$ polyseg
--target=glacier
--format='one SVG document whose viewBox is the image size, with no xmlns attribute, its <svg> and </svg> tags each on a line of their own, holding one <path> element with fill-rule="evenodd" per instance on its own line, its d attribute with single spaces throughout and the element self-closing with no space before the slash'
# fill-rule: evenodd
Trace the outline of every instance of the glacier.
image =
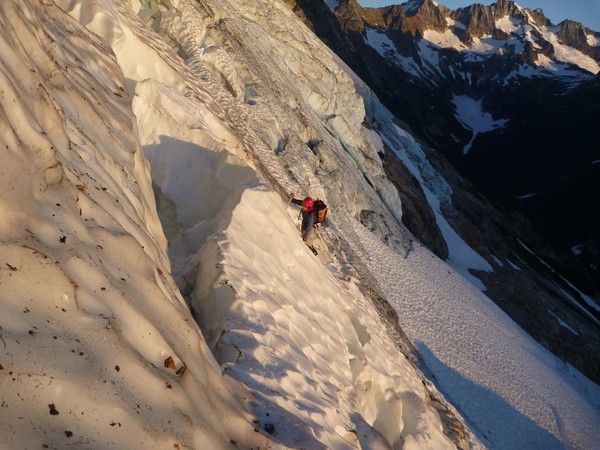
<svg viewBox="0 0 600 450">
<path fill-rule="evenodd" d="M 0 348 L 0 447 L 5 448 L 288 448 L 592 448 L 600 439 L 600 389 L 572 367 L 555 358 L 520 329 L 456 268 L 432 255 L 401 225 L 401 198 L 383 171 L 379 151 L 396 151 L 429 186 L 430 202 L 449 195 L 415 142 L 399 129 L 376 99 L 296 17 L 285 3 L 277 0 L 231 1 L 7 0 L 0 11 L 2 49 L 0 60 L 0 141 L 3 154 L 0 181 Z M 297 212 L 287 201 L 290 192 L 323 198 L 330 207 L 328 223 L 318 230 L 319 255 L 315 257 L 299 240 Z M 380 131 L 366 127 L 365 116 L 379 123 Z M 371 216 L 368 227 L 357 219 Z"/>
</svg>

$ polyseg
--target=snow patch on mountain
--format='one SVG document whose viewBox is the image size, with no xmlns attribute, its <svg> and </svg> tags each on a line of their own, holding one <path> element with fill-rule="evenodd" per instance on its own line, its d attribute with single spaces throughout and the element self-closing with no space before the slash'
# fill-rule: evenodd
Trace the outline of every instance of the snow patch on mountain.
<svg viewBox="0 0 600 450">
<path fill-rule="evenodd" d="M 450 29 L 446 29 L 443 33 L 435 30 L 424 30 L 423 36 L 426 40 L 434 44 L 443 48 L 453 48 L 460 51 L 465 49 L 466 47 L 454 33 Z"/>
<path fill-rule="evenodd" d="M 529 25 L 522 25 L 513 17 L 507 16 L 497 21 L 496 27 L 516 37 L 508 40 L 494 38 L 490 35 L 474 36 L 469 46 L 465 45 L 451 29 L 457 25 L 454 21 L 448 22 L 449 28 L 442 32 L 429 29 L 424 30 L 423 37 L 417 42 L 420 59 L 420 63 L 411 57 L 401 55 L 396 48 L 394 43 L 385 32 L 377 28 L 365 27 L 365 41 L 382 56 L 411 75 L 427 81 L 432 74 L 441 75 L 440 49 L 452 49 L 460 51 L 467 62 L 482 62 L 494 55 L 519 55 L 525 53 L 525 43 L 530 42 L 534 48 L 540 49 L 539 39 L 533 32 L 536 28 Z M 497 76 L 497 82 L 506 85 L 521 78 L 544 77 L 560 77 L 574 84 L 590 78 L 589 75 L 576 67 L 595 74 L 600 70 L 600 66 L 590 57 L 573 48 L 561 44 L 556 35 L 557 28 L 539 29 L 545 39 L 552 43 L 556 55 L 552 58 L 538 52 L 533 66 L 526 64 L 517 64 L 511 72 L 501 77 Z M 449 66 L 450 70 L 457 79 L 465 77 L 457 67 Z"/>
<path fill-rule="evenodd" d="M 561 326 L 569 330 L 572 334 L 576 335 L 580 335 L 579 334 L 576 330 L 555 314 L 551 311 L 549 311 L 551 315 L 555 317 L 555 318 Z"/>
<path fill-rule="evenodd" d="M 580 51 L 571 47 L 562 44 L 556 33 L 558 28 L 554 27 L 543 27 L 541 30 L 544 39 L 551 43 L 554 49 L 555 58 L 559 61 L 564 63 L 573 64 L 595 75 L 600 71 L 600 65 L 592 58 L 584 54 Z"/>
<path fill-rule="evenodd" d="M 415 76 L 421 76 L 424 74 L 419 66 L 418 66 L 413 58 L 404 56 L 397 51 L 394 43 L 385 33 L 375 28 L 365 27 L 365 41 L 382 56 L 388 60 L 402 68 L 407 72 Z"/>
<path fill-rule="evenodd" d="M 406 14 L 410 15 L 416 13 L 421 5 L 422 5 L 422 0 L 410 0 L 406 2 L 401 4 L 402 7 Z"/>
<path fill-rule="evenodd" d="M 448 27 L 455 28 L 462 30 L 466 30 L 468 28 L 463 23 L 455 20 L 448 16 L 446 16 L 446 22 L 448 26 Z"/>
<path fill-rule="evenodd" d="M 394 44 L 385 33 L 380 30 L 376 28 L 369 27 L 365 27 L 365 38 L 368 43 L 380 54 L 385 57 L 391 57 L 396 58 L 398 54 L 395 48 Z"/>
<path fill-rule="evenodd" d="M 339 0 L 325 0 L 325 3 L 329 8 L 332 12 L 337 8 L 339 4 Z"/>
<path fill-rule="evenodd" d="M 452 100 L 456 109 L 456 118 L 465 128 L 470 129 L 473 133 L 471 141 L 463 148 L 463 154 L 467 155 L 471 148 L 473 142 L 479 133 L 484 133 L 504 126 L 508 123 L 508 119 L 500 119 L 494 120 L 491 114 L 483 110 L 482 99 L 478 100 L 465 96 L 454 95 Z"/>
<path fill-rule="evenodd" d="M 510 34 L 517 31 L 521 25 L 521 21 L 513 16 L 505 16 L 495 21 L 495 27 L 500 30 L 504 31 L 506 33 Z"/>
</svg>

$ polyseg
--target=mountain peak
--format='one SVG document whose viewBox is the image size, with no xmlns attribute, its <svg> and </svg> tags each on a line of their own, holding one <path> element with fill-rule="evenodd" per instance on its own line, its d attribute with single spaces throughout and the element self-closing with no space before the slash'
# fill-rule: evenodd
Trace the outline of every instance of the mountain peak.
<svg viewBox="0 0 600 450">
<path fill-rule="evenodd" d="M 578 49 L 588 45 L 588 41 L 586 29 L 582 23 L 568 19 L 559 24 L 559 30 L 557 33 L 558 36 L 565 44 Z"/>
<path fill-rule="evenodd" d="M 474 4 L 464 8 L 459 8 L 451 14 L 452 18 L 458 21 L 466 26 L 466 31 L 473 36 L 481 36 L 485 34 L 492 34 L 496 26 L 496 22 L 505 17 L 519 17 L 526 20 L 526 16 L 523 14 L 523 10 L 512 0 L 501 0 L 489 6 L 485 6 L 480 4 Z"/>
<path fill-rule="evenodd" d="M 446 21 L 444 15 L 449 10 L 445 7 L 432 0 L 412 0 L 400 5 L 394 5 L 376 9 L 377 14 L 366 14 L 363 16 L 369 23 L 374 25 L 385 24 L 395 29 L 400 28 L 403 32 L 407 32 L 414 36 L 417 35 L 422 35 L 426 28 L 431 28 L 441 30 L 446 27 Z"/>
<path fill-rule="evenodd" d="M 410 0 L 402 4 L 401 5 L 406 15 L 410 16 L 414 15 L 422 8 L 429 8 L 435 5 L 433 3 L 431 0 Z"/>
</svg>

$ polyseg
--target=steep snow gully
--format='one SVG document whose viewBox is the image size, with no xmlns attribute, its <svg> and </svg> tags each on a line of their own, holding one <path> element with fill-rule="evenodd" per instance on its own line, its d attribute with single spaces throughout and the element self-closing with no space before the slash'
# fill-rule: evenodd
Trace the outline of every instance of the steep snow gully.
<svg viewBox="0 0 600 450">
<path fill-rule="evenodd" d="M 285 3 L 277 0 L 198 1 L 76 0 L 5 0 L 0 11 L 0 152 L 0 287 L 0 448 L 7 448 L 332 448 L 339 449 L 432 448 L 593 448 L 600 440 L 600 388 L 537 345 L 466 279 L 468 257 L 456 271 L 421 247 L 400 224 L 401 199 L 384 172 L 377 152 L 397 151 L 425 185 L 432 204 L 448 194 L 443 182 L 435 182 L 421 151 L 358 80 L 353 79 L 322 43 L 297 20 Z M 299 239 L 297 209 L 286 203 L 288 192 L 322 197 L 332 209 L 326 226 L 320 228 L 316 258 Z M 379 135 L 362 124 L 366 115 L 375 116 L 381 130 Z"/>
</svg>

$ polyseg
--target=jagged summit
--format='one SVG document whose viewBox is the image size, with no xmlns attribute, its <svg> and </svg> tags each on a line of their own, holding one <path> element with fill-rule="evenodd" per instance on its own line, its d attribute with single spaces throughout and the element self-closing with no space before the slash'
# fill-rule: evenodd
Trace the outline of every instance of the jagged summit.
<svg viewBox="0 0 600 450">
<path fill-rule="evenodd" d="M 521 9 L 514 1 L 501 0 L 496 3 L 489 6 L 484 6 L 480 4 L 474 4 L 468 7 L 459 9 L 452 12 L 449 16 L 459 24 L 464 25 L 466 33 L 472 36 L 480 37 L 486 35 L 494 35 L 497 30 L 504 31 L 498 22 L 508 17 L 510 22 L 528 24 L 529 22 L 529 16 L 526 10 Z"/>
<path fill-rule="evenodd" d="M 432 12 L 437 10 L 442 11 L 449 11 L 449 9 L 443 5 L 438 3 L 433 0 L 412 0 L 401 4 L 401 6 L 404 10 L 407 16 L 413 16 L 419 14 L 426 16 Z"/>
</svg>

